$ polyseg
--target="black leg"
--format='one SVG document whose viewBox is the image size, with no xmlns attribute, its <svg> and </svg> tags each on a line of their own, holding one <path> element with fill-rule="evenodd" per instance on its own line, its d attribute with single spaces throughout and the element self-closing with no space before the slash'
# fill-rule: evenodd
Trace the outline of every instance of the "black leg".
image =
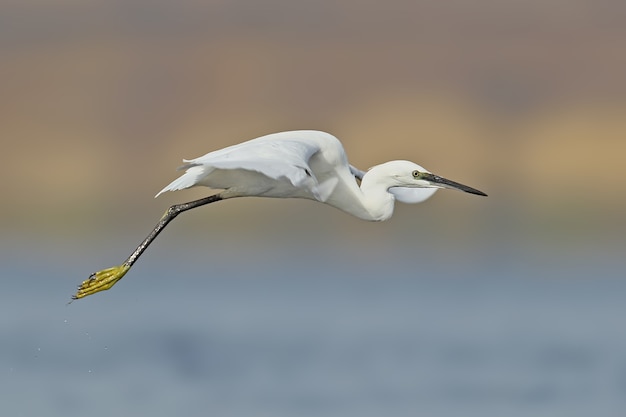
<svg viewBox="0 0 626 417">
<path fill-rule="evenodd" d="M 216 194 L 211 196 L 185 203 L 174 205 L 169 208 L 159 221 L 155 227 L 145 239 L 135 250 L 122 265 L 117 266 L 99 271 L 94 273 L 86 280 L 81 283 L 76 294 L 72 296 L 72 301 L 101 291 L 108 290 L 124 276 L 136 261 L 159 234 L 178 214 L 191 209 L 222 200 L 221 194 Z"/>
</svg>

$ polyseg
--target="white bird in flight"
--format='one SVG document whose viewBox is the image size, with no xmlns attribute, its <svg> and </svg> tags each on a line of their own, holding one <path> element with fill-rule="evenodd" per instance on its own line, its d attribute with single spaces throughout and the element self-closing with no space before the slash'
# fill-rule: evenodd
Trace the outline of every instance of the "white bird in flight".
<svg viewBox="0 0 626 417">
<path fill-rule="evenodd" d="M 270 134 L 216 151 L 192 160 L 183 160 L 186 172 L 163 189 L 156 196 L 167 191 L 175 191 L 197 186 L 204 186 L 222 191 L 207 197 L 186 203 L 174 205 L 169 208 L 152 231 L 123 264 L 94 273 L 80 285 L 72 299 L 78 299 L 110 288 L 125 275 L 139 257 L 171 220 L 184 211 L 229 198 L 254 196 L 278 198 L 304 198 L 327 204 L 366 221 L 383 221 L 392 217 L 395 201 L 407 203 L 419 203 L 429 198 L 440 188 L 454 189 L 481 196 L 487 196 L 483 192 L 433 174 L 413 162 L 400 160 L 383 163 L 364 172 L 350 165 L 342 145 L 338 139 L 332 135 L 321 131 L 303 130 Z"/>
</svg>

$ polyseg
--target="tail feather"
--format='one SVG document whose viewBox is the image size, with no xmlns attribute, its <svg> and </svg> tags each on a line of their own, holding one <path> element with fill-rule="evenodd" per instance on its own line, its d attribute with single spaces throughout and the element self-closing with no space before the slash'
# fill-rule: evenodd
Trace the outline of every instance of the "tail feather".
<svg viewBox="0 0 626 417">
<path fill-rule="evenodd" d="M 170 191 L 175 191 L 189 188 L 194 186 L 198 184 L 200 180 L 206 176 L 206 167 L 200 165 L 186 164 L 181 167 L 182 170 L 186 168 L 186 172 L 181 176 L 173 181 L 159 192 L 156 194 L 155 198 L 165 192 Z"/>
</svg>

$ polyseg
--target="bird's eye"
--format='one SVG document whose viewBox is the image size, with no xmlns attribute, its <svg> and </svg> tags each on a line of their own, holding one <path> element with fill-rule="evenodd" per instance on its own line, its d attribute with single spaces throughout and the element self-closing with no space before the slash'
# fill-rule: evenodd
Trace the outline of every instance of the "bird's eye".
<svg viewBox="0 0 626 417">
<path fill-rule="evenodd" d="M 414 178 L 418 178 L 420 174 L 420 171 L 416 170 L 415 169 L 412 173 L 412 175 Z"/>
</svg>

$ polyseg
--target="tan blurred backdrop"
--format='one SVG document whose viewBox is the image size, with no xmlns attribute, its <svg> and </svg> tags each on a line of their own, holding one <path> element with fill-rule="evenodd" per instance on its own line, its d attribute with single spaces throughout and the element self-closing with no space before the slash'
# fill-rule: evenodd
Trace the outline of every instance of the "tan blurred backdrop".
<svg viewBox="0 0 626 417">
<path fill-rule="evenodd" d="M 204 191 L 187 191 L 152 200 L 154 194 L 175 177 L 181 160 L 264 134 L 288 129 L 321 129 L 342 139 L 352 163 L 363 169 L 389 159 L 411 159 L 439 174 L 488 192 L 488 200 L 446 191 L 421 207 L 399 207 L 400 220 L 376 233 L 403 232 L 409 219 L 425 219 L 410 229 L 432 228 L 447 240 L 487 232 L 543 237 L 539 241 L 620 243 L 624 231 L 626 127 L 626 3 L 618 1 L 429 1 L 210 1 L 1 1 L 0 5 L 0 122 L 2 193 L 1 217 L 5 236 L 30 235 L 84 237 L 127 230 L 139 240 L 168 205 L 203 195 Z M 307 202 L 260 202 L 234 202 L 210 209 L 179 226 L 193 235 L 207 232 L 196 225 L 218 217 L 208 228 L 248 229 L 263 233 L 292 227 L 301 232 L 301 221 L 329 224 L 322 232 L 333 233 L 336 223 L 357 221 Z"/>
</svg>

